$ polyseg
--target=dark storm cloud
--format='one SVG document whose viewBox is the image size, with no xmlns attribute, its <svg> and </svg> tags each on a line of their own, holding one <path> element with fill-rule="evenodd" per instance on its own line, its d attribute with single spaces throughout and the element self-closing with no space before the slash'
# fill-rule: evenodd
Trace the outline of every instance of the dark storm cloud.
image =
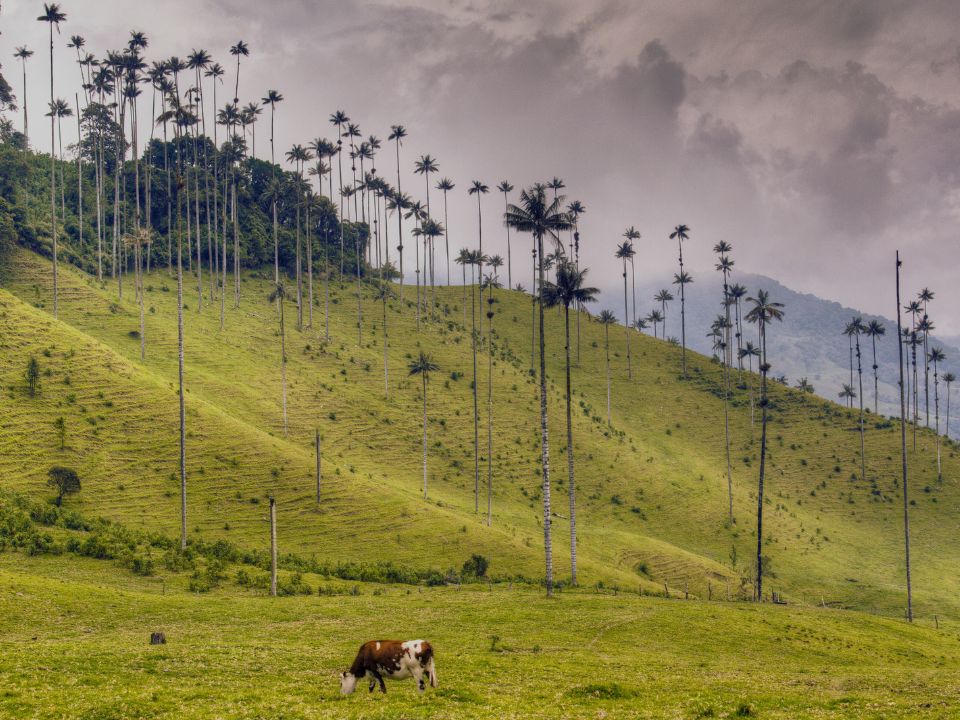
<svg viewBox="0 0 960 720">
<path fill-rule="evenodd" d="M 960 49 L 954 31 L 960 24 L 960 4 L 945 0 L 918 3 L 901 0 L 701 1 L 447 0 L 379 0 L 353 3 L 340 0 L 170 0 L 163 18 L 145 4 L 103 0 L 80 14 L 75 2 L 64 0 L 71 18 L 64 31 L 85 33 L 98 54 L 121 43 L 129 27 L 147 28 L 152 38 L 151 52 L 184 55 L 194 46 L 208 48 L 234 74 L 227 48 L 242 36 L 253 52 L 242 64 L 241 95 L 244 103 L 275 86 L 287 96 L 277 113 L 278 148 L 332 133 L 327 117 L 334 109 L 345 108 L 366 134 L 386 135 L 391 124 L 401 122 L 411 131 L 403 152 L 404 186 L 423 197 L 422 179 L 410 173 L 413 157 L 429 151 L 458 186 L 450 198 L 450 237 L 453 247 L 476 245 L 475 204 L 464 188 L 475 177 L 492 185 L 506 177 L 518 186 L 558 175 L 589 209 L 580 224 L 594 283 L 615 293 L 619 277 L 611 253 L 625 226 L 635 225 L 645 234 L 639 245 L 645 275 L 672 278 L 675 249 L 665 236 L 678 221 L 694 227 L 689 252 L 695 273 L 712 269 L 711 247 L 720 237 L 734 243 L 739 267 L 777 276 L 786 283 L 874 311 L 887 309 L 876 280 L 897 245 L 909 252 L 909 281 L 935 286 L 943 306 L 960 304 L 953 274 L 959 254 L 953 228 L 960 218 L 960 109 Z M 32 3 L 6 2 L 5 51 L 25 40 L 41 49 L 44 38 Z M 485 198 L 484 246 L 503 253 L 505 241 L 495 213 L 503 199 Z M 58 84 L 77 70 L 64 51 L 58 61 Z M 44 97 L 43 73 L 32 72 L 32 97 Z M 391 156 L 378 160 L 379 170 L 392 179 L 395 171 Z M 960 332 L 960 323 L 944 317 L 945 330 Z"/>
</svg>

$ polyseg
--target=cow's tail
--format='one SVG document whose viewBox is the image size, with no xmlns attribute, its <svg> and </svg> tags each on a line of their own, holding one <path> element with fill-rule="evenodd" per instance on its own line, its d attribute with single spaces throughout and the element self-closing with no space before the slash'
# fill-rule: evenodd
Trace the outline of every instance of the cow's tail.
<svg viewBox="0 0 960 720">
<path fill-rule="evenodd" d="M 427 670 L 429 677 L 430 685 L 433 689 L 438 687 L 438 683 L 434 660 L 432 656 L 427 665 Z"/>
</svg>

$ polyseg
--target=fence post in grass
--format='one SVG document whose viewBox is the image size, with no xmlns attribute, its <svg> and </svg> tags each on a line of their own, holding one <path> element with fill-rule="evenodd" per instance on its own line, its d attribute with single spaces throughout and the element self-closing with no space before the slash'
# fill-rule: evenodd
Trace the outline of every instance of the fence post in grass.
<svg viewBox="0 0 960 720">
<path fill-rule="evenodd" d="M 670 597 L 669 590 L 668 586 L 666 581 L 664 581 L 664 587 L 665 597 L 668 598 Z"/>
<path fill-rule="evenodd" d="M 321 440 L 319 430 L 318 428 L 316 431 L 315 443 L 316 451 L 316 502 L 319 506 L 321 499 Z"/>
<path fill-rule="evenodd" d="M 938 630 L 939 630 L 939 624 L 937 615 L 934 615 L 935 625 L 935 629 Z"/>
<path fill-rule="evenodd" d="M 689 581 L 685 581 L 685 586 L 684 591 L 685 599 L 689 599 L 688 582 Z"/>
<path fill-rule="evenodd" d="M 270 526 L 271 548 L 271 579 L 270 592 L 271 596 L 276 597 L 277 593 L 277 546 L 276 523 L 276 502 L 274 497 L 270 497 L 269 506 L 270 504 Z"/>
<path fill-rule="evenodd" d="M 712 600 L 712 585 L 710 581 L 708 581 L 708 600 Z"/>
</svg>

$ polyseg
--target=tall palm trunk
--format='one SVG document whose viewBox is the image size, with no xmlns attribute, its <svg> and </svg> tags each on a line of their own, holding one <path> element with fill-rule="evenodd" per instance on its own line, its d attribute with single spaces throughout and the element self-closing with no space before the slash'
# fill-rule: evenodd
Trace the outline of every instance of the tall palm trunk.
<svg viewBox="0 0 960 720">
<path fill-rule="evenodd" d="M 547 404 L 547 390 L 545 350 L 543 290 L 544 286 L 543 237 L 538 232 L 536 240 L 538 254 L 539 308 L 540 396 L 541 460 L 543 483 L 545 574 L 546 593 L 548 597 L 552 597 L 553 583 L 552 552 L 552 521 L 549 466 L 549 442 Z"/>
<path fill-rule="evenodd" d="M 399 297 L 401 308 L 403 305 L 404 276 L 403 269 L 403 233 L 402 228 L 403 208 L 399 206 L 399 199 L 397 208 L 398 224 L 398 243 L 399 265 Z M 397 177 L 397 198 L 402 197 L 401 184 L 400 161 L 399 149 L 400 145 L 400 138 L 397 136 L 396 143 Z"/>
<path fill-rule="evenodd" d="M 473 381 L 472 385 L 475 463 L 475 485 L 474 489 L 475 501 L 475 513 L 479 513 L 479 431 L 478 427 L 479 419 L 477 383 L 478 385 L 477 368 L 477 340 L 475 298 L 473 268 L 471 264 L 471 343 L 473 370 Z"/>
<path fill-rule="evenodd" d="M 681 282 L 680 287 L 681 311 L 681 332 L 682 354 L 682 373 L 683 379 L 687 379 L 686 358 L 685 325 L 685 283 Z M 680 278 L 683 278 L 683 269 L 682 240 L 678 235 L 679 258 Z"/>
<path fill-rule="evenodd" d="M 538 264 L 537 241 L 535 237 L 532 252 L 532 264 L 533 272 L 531 290 L 531 309 L 532 313 L 531 322 L 531 363 L 530 367 L 531 375 L 534 371 L 536 358 L 537 313 L 538 295 L 537 282 Z"/>
<path fill-rule="evenodd" d="M 385 398 L 389 399 L 389 383 L 388 360 L 388 338 L 387 315 L 387 295 L 385 292 L 382 297 L 383 313 L 383 350 L 384 372 L 384 382 Z"/>
<path fill-rule="evenodd" d="M 728 518 L 730 523 L 734 523 L 732 484 L 732 470 L 730 440 L 729 406 L 730 394 L 730 376 L 731 364 L 730 355 L 732 351 L 730 340 L 730 298 L 727 271 L 724 269 L 724 289 L 723 287 L 725 316 L 724 337 L 725 347 L 723 368 L 724 390 L 725 451 L 726 455 L 728 489 Z"/>
<path fill-rule="evenodd" d="M 611 418 L 611 380 L 610 365 L 609 342 L 609 324 L 604 324 L 605 338 L 605 358 L 606 378 L 607 400 L 607 416 L 608 426 L 612 425 Z"/>
<path fill-rule="evenodd" d="M 284 314 L 284 296 L 278 292 L 279 314 L 281 342 L 281 368 L 282 390 L 282 402 L 283 424 L 284 434 L 286 435 L 288 431 L 287 400 L 286 379 L 285 329 Z"/>
<path fill-rule="evenodd" d="M 903 518 L 905 549 L 906 584 L 907 596 L 907 618 L 910 623 L 913 619 L 910 553 L 909 511 L 908 490 L 908 474 L 906 440 L 906 403 L 904 381 L 904 355 L 902 341 L 903 336 L 901 323 L 900 271 L 901 263 L 898 250 L 896 256 L 896 289 L 899 365 L 900 381 L 899 385 L 900 395 L 902 476 Z"/>
<path fill-rule="evenodd" d="M 181 188 L 177 187 L 177 221 L 178 227 L 177 250 L 177 294 L 178 316 L 178 383 L 179 405 L 179 427 L 181 518 L 181 550 L 185 550 L 187 546 L 187 515 L 186 492 L 185 417 L 184 374 L 184 340 L 182 238 L 183 238 Z"/>
<path fill-rule="evenodd" d="M 54 49 L 53 34 L 53 25 L 52 21 L 49 25 L 50 41 L 49 45 L 50 59 L 50 102 L 51 114 L 51 148 L 50 152 L 51 164 L 50 190 L 53 267 L 53 312 L 54 318 L 58 318 L 59 297 L 58 274 L 58 249 L 56 204 L 55 200 L 56 194 L 55 126 L 54 99 L 54 74 L 53 53 Z"/>
<path fill-rule="evenodd" d="M 937 471 L 938 483 L 942 483 L 942 469 L 941 446 L 941 442 L 939 418 L 939 384 L 938 361 L 935 357 L 933 360 L 934 370 L 934 385 L 935 417 L 936 446 L 937 454 Z"/>
<path fill-rule="evenodd" d="M 423 468 L 423 491 L 425 501 L 428 497 L 428 487 L 427 483 L 428 477 L 427 454 L 427 378 L 425 373 L 421 373 L 423 398 L 423 439 L 422 446 Z"/>
<path fill-rule="evenodd" d="M 447 287 L 450 287 L 451 283 L 450 266 L 450 257 L 448 231 L 449 224 L 448 221 L 448 210 L 447 191 L 444 189 L 444 235 L 446 259 L 446 281 Z"/>
<path fill-rule="evenodd" d="M 309 310 L 308 317 L 308 327 L 312 329 L 313 325 L 313 308 L 314 304 L 313 281 L 313 236 L 311 224 L 311 209 L 309 203 L 307 203 L 305 212 L 306 216 L 305 230 L 306 234 L 307 256 L 308 294 L 308 306 Z"/>
<path fill-rule="evenodd" d="M 763 573 L 762 560 L 763 535 L 762 530 L 764 491 L 768 410 L 767 381 L 767 374 L 769 369 L 767 361 L 765 323 L 761 317 L 760 326 L 761 362 L 760 372 L 761 376 L 761 446 L 758 491 L 757 518 L 756 590 L 756 601 L 763 602 L 762 587 L 762 577 Z"/>
<path fill-rule="evenodd" d="M 487 403 L 488 407 L 487 470 L 487 522 L 488 528 L 492 523 L 492 494 L 493 456 L 492 449 L 493 427 L 493 353 L 492 338 L 494 313 L 493 306 L 494 301 L 492 284 L 489 290 L 488 304 L 489 308 L 487 315 L 488 319 L 488 392 Z"/>
<path fill-rule="evenodd" d="M 874 377 L 874 393 L 875 415 L 878 415 L 878 367 L 876 351 L 876 334 L 871 335 L 873 362 L 873 366 L 872 366 Z"/>
<path fill-rule="evenodd" d="M 575 483 L 572 421 L 571 370 L 569 303 L 564 305 L 565 334 L 566 404 L 567 444 L 567 456 L 569 489 L 571 561 L 571 582 L 572 586 L 577 586 L 577 553 Z"/>
<path fill-rule="evenodd" d="M 628 371 L 628 379 L 632 379 L 631 353 L 630 348 L 630 319 L 628 307 L 627 279 L 626 264 L 626 257 L 623 260 L 623 269 L 622 273 L 624 284 L 625 330 L 626 351 Z"/>
<path fill-rule="evenodd" d="M 859 335 L 857 335 L 855 340 L 856 344 L 856 351 L 857 367 L 859 390 L 859 425 L 861 452 L 861 480 L 866 482 L 865 465 L 865 434 L 864 413 L 863 380 L 861 350 L 859 339 Z"/>
</svg>

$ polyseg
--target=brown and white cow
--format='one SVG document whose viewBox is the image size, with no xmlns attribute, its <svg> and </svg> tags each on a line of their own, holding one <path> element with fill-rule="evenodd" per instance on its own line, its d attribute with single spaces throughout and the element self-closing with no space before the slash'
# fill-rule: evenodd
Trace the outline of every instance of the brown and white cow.
<svg viewBox="0 0 960 720">
<path fill-rule="evenodd" d="M 387 693 L 383 678 L 400 679 L 412 677 L 418 682 L 418 691 L 422 693 L 425 688 L 424 675 L 428 679 L 431 687 L 437 688 L 438 683 L 435 669 L 433 649 L 429 642 L 422 640 L 399 641 L 387 640 L 367 641 L 360 648 L 351 668 L 340 675 L 342 694 L 347 695 L 354 691 L 358 682 L 365 677 L 369 678 L 369 689 L 371 693 L 379 682 L 380 692 Z"/>
</svg>

